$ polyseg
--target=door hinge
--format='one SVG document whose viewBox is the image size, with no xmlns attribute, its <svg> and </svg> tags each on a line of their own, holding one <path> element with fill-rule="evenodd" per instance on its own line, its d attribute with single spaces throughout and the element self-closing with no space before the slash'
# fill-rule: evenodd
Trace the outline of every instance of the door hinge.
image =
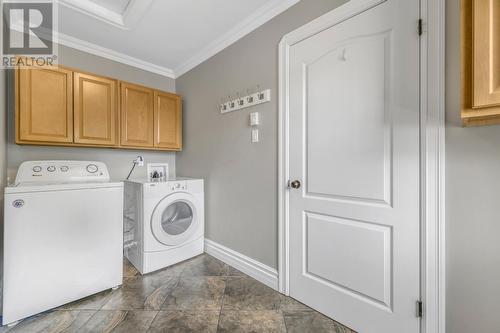
<svg viewBox="0 0 500 333">
<path fill-rule="evenodd" d="M 423 302 L 421 301 L 417 301 L 416 304 L 416 317 L 421 318 L 422 318 L 423 314 Z"/>
<path fill-rule="evenodd" d="M 417 28 L 419 37 L 420 36 L 422 36 L 423 32 L 423 21 L 424 20 L 420 19 L 418 21 L 418 26 Z"/>
</svg>

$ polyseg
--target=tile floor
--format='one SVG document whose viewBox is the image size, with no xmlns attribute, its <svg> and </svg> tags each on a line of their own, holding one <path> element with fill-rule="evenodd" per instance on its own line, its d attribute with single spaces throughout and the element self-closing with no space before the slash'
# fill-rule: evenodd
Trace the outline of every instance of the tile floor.
<svg viewBox="0 0 500 333">
<path fill-rule="evenodd" d="M 206 254 L 157 272 L 142 276 L 126 260 L 124 266 L 124 285 L 115 291 L 109 290 L 59 308 L 24 320 L 14 327 L 0 327 L 0 333 L 67 332 L 267 332 L 355 333 L 349 329 L 327 318 L 296 301 L 280 294 L 268 287 L 214 258 Z"/>
</svg>

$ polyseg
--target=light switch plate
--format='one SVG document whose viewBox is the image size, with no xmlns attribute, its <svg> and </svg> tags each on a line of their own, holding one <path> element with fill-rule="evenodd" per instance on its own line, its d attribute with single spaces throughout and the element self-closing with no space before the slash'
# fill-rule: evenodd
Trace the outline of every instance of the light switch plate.
<svg viewBox="0 0 500 333">
<path fill-rule="evenodd" d="M 251 134 L 251 139 L 252 143 L 258 143 L 259 141 L 259 130 L 257 129 L 252 129 Z"/>
<path fill-rule="evenodd" d="M 258 112 L 254 112 L 250 114 L 250 126 L 256 126 L 260 125 L 260 119 L 259 114 Z"/>
</svg>

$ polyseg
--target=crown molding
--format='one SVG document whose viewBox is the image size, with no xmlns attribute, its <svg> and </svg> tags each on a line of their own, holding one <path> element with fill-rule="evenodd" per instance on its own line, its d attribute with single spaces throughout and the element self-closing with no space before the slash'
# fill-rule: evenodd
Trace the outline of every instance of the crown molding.
<svg viewBox="0 0 500 333">
<path fill-rule="evenodd" d="M 176 77 L 180 77 L 187 72 L 202 63 L 259 27 L 286 10 L 300 1 L 301 0 L 275 0 L 261 7 L 254 13 L 239 24 L 220 37 L 213 41 L 199 52 L 177 67 L 174 70 Z"/>
<path fill-rule="evenodd" d="M 58 4 L 59 4 L 106 23 L 121 29 L 128 30 L 132 29 L 139 20 L 143 17 L 153 0 L 130 0 L 123 13 L 119 13 L 115 12 L 88 0 L 57 0 Z"/>
<path fill-rule="evenodd" d="M 47 38 L 52 37 L 54 42 L 58 45 L 62 45 L 107 59 L 131 66 L 153 73 L 170 78 L 175 79 L 176 77 L 174 73 L 171 69 L 154 64 L 107 48 L 73 37 L 57 32 L 51 33 L 53 32 L 44 32 L 44 36 Z M 23 33 L 23 26 L 21 22 L 16 22 L 11 25 L 13 30 Z"/>
<path fill-rule="evenodd" d="M 60 33 L 57 33 L 57 40 L 58 44 L 73 48 L 79 50 L 105 58 L 131 66 L 147 71 L 167 77 L 174 79 L 177 77 L 171 69 L 148 62 L 107 48 Z"/>
<path fill-rule="evenodd" d="M 209 44 L 199 52 L 180 65 L 173 69 L 157 65 L 138 58 L 133 57 L 77 38 L 60 33 L 56 33 L 55 39 L 58 44 L 62 45 L 118 62 L 160 75 L 170 78 L 175 79 L 181 76 L 187 72 L 210 58 L 286 10 L 301 0 L 275 0 L 261 7 L 255 12 L 229 31 Z M 153 0 L 131 0 L 126 9 L 121 22 L 125 24 L 128 22 L 133 25 L 139 21 L 142 16 L 138 13 L 145 11 Z M 110 23 L 110 17 L 106 20 L 101 17 L 97 17 L 87 12 L 84 13 L 102 21 L 118 26 L 117 24 Z M 67 6 L 67 0 L 59 0 L 58 2 Z M 80 0 L 76 0 L 79 3 L 88 1 Z M 81 12 L 82 9 L 73 8 Z M 109 12 L 119 15 L 106 9 Z M 100 5 L 95 6 L 102 8 Z"/>
</svg>

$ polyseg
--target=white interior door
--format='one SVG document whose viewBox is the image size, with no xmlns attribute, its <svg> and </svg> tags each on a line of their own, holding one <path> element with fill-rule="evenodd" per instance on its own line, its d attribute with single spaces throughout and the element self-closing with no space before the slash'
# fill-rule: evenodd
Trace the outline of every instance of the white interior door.
<svg viewBox="0 0 500 333">
<path fill-rule="evenodd" d="M 289 52 L 289 172 L 292 180 L 301 181 L 300 188 L 291 188 L 289 196 L 290 294 L 295 298 L 359 332 L 392 333 L 411 333 L 419 331 L 420 322 L 416 315 L 416 303 L 420 298 L 419 239 L 419 39 L 417 31 L 419 0 L 386 0 L 373 7 L 360 8 L 356 15 L 290 47 Z"/>
</svg>

